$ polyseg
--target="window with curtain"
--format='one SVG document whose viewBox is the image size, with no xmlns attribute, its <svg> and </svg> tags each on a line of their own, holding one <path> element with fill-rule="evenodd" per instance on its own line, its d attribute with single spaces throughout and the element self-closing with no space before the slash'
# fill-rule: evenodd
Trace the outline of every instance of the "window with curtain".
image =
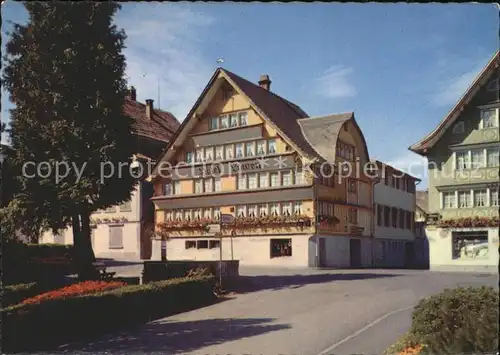
<svg viewBox="0 0 500 355">
<path fill-rule="evenodd" d="M 240 206 L 242 205 L 238 206 L 237 207 L 237 217 L 243 217 L 247 214 L 245 213 L 246 211 L 245 206 Z"/>
<path fill-rule="evenodd" d="M 246 156 L 249 157 L 253 156 L 255 155 L 255 151 L 254 149 L 255 143 L 253 142 L 247 142 L 246 144 L 245 142 Z"/>
<path fill-rule="evenodd" d="M 454 192 L 443 192 L 443 207 L 446 208 L 455 208 L 456 203 L 455 194 Z"/>
<path fill-rule="evenodd" d="M 266 141 L 258 141 L 257 144 L 257 155 L 265 155 L 266 153 Z"/>
<path fill-rule="evenodd" d="M 259 176 L 259 186 L 260 188 L 264 188 L 269 187 L 268 174 L 266 173 L 260 173 Z"/>
<path fill-rule="evenodd" d="M 271 204 L 271 208 L 270 211 L 271 215 L 279 215 L 279 212 L 280 208 L 279 204 L 275 203 Z"/>
<path fill-rule="evenodd" d="M 202 179 L 199 179 L 195 180 L 195 193 L 203 193 L 203 183 Z"/>
<path fill-rule="evenodd" d="M 258 186 L 257 174 L 255 173 L 253 173 L 248 175 L 248 188 L 251 189 L 256 189 Z"/>
<path fill-rule="evenodd" d="M 261 204 L 263 205 L 259 205 L 259 216 L 266 216 L 268 213 L 268 208 L 267 204 Z"/>
<path fill-rule="evenodd" d="M 248 211 L 248 216 L 251 217 L 256 217 L 258 213 L 257 209 L 257 205 L 251 205 L 247 207 Z"/>
<path fill-rule="evenodd" d="M 247 182 L 247 176 L 244 174 L 242 174 L 238 176 L 237 185 L 237 189 L 239 190 L 243 190 L 247 188 L 246 184 Z"/>
<path fill-rule="evenodd" d="M 469 169 L 470 165 L 469 163 L 469 159 L 468 152 L 456 152 L 456 169 L 459 170 Z"/>
<path fill-rule="evenodd" d="M 236 158 L 240 158 L 244 157 L 243 144 L 241 143 L 239 143 L 235 145 L 235 154 Z"/>
<path fill-rule="evenodd" d="M 284 186 L 288 186 L 292 185 L 292 176 L 291 172 L 286 172 L 282 173 L 282 185 Z"/>
<path fill-rule="evenodd" d="M 473 150 L 475 151 L 471 151 L 471 156 L 472 160 L 471 164 L 473 170 L 474 169 L 480 168 L 484 166 L 484 150 Z"/>
<path fill-rule="evenodd" d="M 470 191 L 459 191 L 458 196 L 459 194 L 459 208 L 466 208 L 471 207 L 471 196 Z"/>
<path fill-rule="evenodd" d="M 270 173 L 270 177 L 271 187 L 275 187 L 279 186 L 279 174 L 277 173 Z"/>
<path fill-rule="evenodd" d="M 229 119 L 230 128 L 231 127 L 237 127 L 238 125 L 238 115 L 236 114 L 230 114 Z"/>
<path fill-rule="evenodd" d="M 497 207 L 499 206 L 499 190 L 497 189 L 491 189 L 490 192 L 490 206 Z"/>
<path fill-rule="evenodd" d="M 224 154 L 223 147 L 224 146 L 217 146 L 215 149 L 215 160 L 219 161 L 224 159 L 223 154 Z"/>
<path fill-rule="evenodd" d="M 204 192 L 207 193 L 213 192 L 213 185 L 212 187 L 213 180 L 210 178 L 204 180 Z"/>
<path fill-rule="evenodd" d="M 220 192 L 221 190 L 221 180 L 218 176 L 217 178 L 214 178 L 214 191 L 216 192 Z"/>
<path fill-rule="evenodd" d="M 287 202 L 282 204 L 282 214 L 286 216 L 290 216 L 292 213 L 292 204 L 291 202 Z"/>
<path fill-rule="evenodd" d="M 269 154 L 273 154 L 277 153 L 276 144 L 276 140 L 274 139 L 270 139 L 268 142 L 268 152 Z"/>
<path fill-rule="evenodd" d="M 302 201 L 296 201 L 294 204 L 294 214 L 302 214 Z"/>
<path fill-rule="evenodd" d="M 487 152 L 487 163 L 488 167 L 496 167 L 500 166 L 500 149 L 496 148 L 492 148 L 494 149 L 488 149 Z"/>
<path fill-rule="evenodd" d="M 482 207 L 486 206 L 487 192 L 486 190 L 478 190 L 474 191 L 474 206 L 477 207 Z"/>
<path fill-rule="evenodd" d="M 234 157 L 234 146 L 232 145 L 226 145 L 225 148 L 225 159 L 233 159 Z"/>
</svg>

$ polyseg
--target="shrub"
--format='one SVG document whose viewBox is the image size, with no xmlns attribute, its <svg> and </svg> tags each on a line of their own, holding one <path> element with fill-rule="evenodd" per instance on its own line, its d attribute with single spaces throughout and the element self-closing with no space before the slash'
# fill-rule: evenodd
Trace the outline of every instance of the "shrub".
<svg viewBox="0 0 500 355">
<path fill-rule="evenodd" d="M 63 276 L 71 273 L 70 262 L 73 256 L 73 245 L 49 244 L 28 244 L 17 241 L 11 241 L 2 245 L 2 276 L 4 284 L 9 285 L 39 281 L 47 281 L 50 279 L 54 280 Z M 68 264 L 53 265 L 41 263 L 44 258 L 63 258 L 68 260 Z"/>
<path fill-rule="evenodd" d="M 49 292 L 43 293 L 33 297 L 25 299 L 21 304 L 32 304 L 52 300 L 62 299 L 72 297 L 104 291 L 126 286 L 127 284 L 123 282 L 111 281 L 112 282 L 100 281 L 87 281 L 73 284 L 60 289 L 53 290 Z"/>
<path fill-rule="evenodd" d="M 464 288 L 448 289 L 441 293 L 422 300 L 418 304 L 415 308 L 412 317 L 412 326 L 410 332 L 415 339 L 416 343 L 424 345 L 423 353 L 442 354 L 473 353 L 485 353 L 496 352 L 498 348 L 498 320 L 499 312 L 498 308 L 499 296 L 498 292 L 492 288 L 483 286 L 479 288 Z"/>
<path fill-rule="evenodd" d="M 70 341 L 79 340 L 96 335 L 170 315 L 208 304 L 216 300 L 213 291 L 214 281 L 213 277 L 195 277 L 189 278 L 168 280 L 139 285 L 132 285 L 90 294 L 85 294 L 73 297 L 54 299 L 49 302 L 45 302 L 30 304 L 19 304 L 2 310 L 3 330 L 3 352 L 12 352 L 42 350 L 46 350 Z"/>
</svg>

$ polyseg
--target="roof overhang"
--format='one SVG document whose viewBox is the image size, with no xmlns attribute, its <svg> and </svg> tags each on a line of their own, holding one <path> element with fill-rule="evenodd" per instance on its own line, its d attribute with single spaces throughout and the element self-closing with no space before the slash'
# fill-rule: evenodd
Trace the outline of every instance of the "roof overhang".
<svg viewBox="0 0 500 355">
<path fill-rule="evenodd" d="M 456 120 L 465 107 L 474 97 L 480 89 L 487 81 L 489 77 L 493 72 L 493 70 L 497 69 L 499 64 L 499 51 L 497 51 L 480 73 L 476 77 L 472 83 L 463 95 L 447 115 L 434 130 L 418 142 L 410 146 L 408 149 L 420 155 L 425 156 L 428 154 L 428 150 L 432 148 L 436 144 L 446 131 Z"/>
</svg>

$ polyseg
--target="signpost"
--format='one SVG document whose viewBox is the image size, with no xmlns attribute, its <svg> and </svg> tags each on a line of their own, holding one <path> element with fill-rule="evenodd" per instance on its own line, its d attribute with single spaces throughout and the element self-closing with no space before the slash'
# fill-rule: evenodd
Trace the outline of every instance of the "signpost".
<svg viewBox="0 0 500 355">
<path fill-rule="evenodd" d="M 220 222 L 218 226 L 218 231 L 215 236 L 219 236 L 220 240 L 220 255 L 219 276 L 219 281 L 221 289 L 222 289 L 222 235 L 221 228 L 222 230 L 222 225 L 225 225 L 230 224 L 234 222 L 235 218 L 233 215 L 229 214 L 221 214 L 220 217 Z M 214 225 L 209 225 L 212 226 Z"/>
</svg>

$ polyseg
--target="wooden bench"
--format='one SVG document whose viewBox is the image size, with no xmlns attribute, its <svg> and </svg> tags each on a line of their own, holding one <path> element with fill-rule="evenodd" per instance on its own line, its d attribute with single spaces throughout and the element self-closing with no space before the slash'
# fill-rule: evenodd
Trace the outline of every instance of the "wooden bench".
<svg viewBox="0 0 500 355">
<path fill-rule="evenodd" d="M 98 271 L 102 280 L 109 280 L 113 278 L 116 274 L 116 272 L 107 272 L 107 269 L 105 264 L 101 262 L 94 262 L 93 264 L 94 268 Z"/>
</svg>

